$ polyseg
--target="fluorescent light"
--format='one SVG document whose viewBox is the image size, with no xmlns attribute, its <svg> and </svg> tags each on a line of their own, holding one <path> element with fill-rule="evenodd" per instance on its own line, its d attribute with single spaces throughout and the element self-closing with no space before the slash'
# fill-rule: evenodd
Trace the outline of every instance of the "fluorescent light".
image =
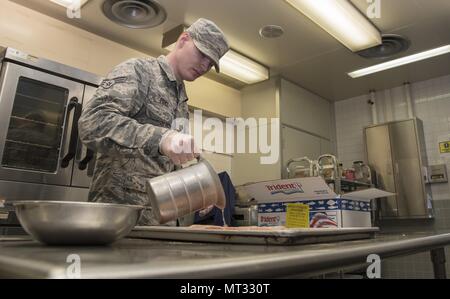
<svg viewBox="0 0 450 299">
<path fill-rule="evenodd" d="M 266 67 L 249 58 L 238 53 L 231 48 L 220 60 L 220 74 L 233 78 L 245 84 L 254 84 L 269 79 L 269 69 Z M 165 33 L 164 32 L 163 41 L 163 48 L 169 51 L 173 51 L 175 48 L 176 41 L 183 31 L 187 28 L 184 25 L 180 25 Z"/>
<path fill-rule="evenodd" d="M 379 45 L 382 43 L 381 35 L 378 29 L 358 10 L 347 0 L 284 0 L 302 13 L 343 44 L 353 52 L 359 51 Z"/>
<path fill-rule="evenodd" d="M 73 7 L 74 9 L 81 8 L 88 0 L 49 0 L 52 2 L 61 6 L 72 9 Z"/>
<path fill-rule="evenodd" d="M 246 57 L 230 49 L 220 60 L 220 69 L 222 73 L 228 76 L 236 79 L 247 84 L 252 84 L 263 81 L 269 79 L 269 70 L 265 67 Z"/>
<path fill-rule="evenodd" d="M 359 70 L 347 74 L 353 78 L 357 78 L 371 74 L 390 69 L 415 62 L 450 53 L 450 44 L 445 46 L 441 47 L 419 53 L 390 61 Z"/>
</svg>

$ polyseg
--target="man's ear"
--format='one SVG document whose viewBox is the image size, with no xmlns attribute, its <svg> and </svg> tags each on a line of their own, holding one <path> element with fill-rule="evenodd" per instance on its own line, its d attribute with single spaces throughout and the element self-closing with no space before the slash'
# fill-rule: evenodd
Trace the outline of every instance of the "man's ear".
<svg viewBox="0 0 450 299">
<path fill-rule="evenodd" d="M 189 33 L 185 32 L 183 32 L 178 39 L 177 44 L 177 48 L 183 48 L 184 46 L 190 39 Z"/>
</svg>

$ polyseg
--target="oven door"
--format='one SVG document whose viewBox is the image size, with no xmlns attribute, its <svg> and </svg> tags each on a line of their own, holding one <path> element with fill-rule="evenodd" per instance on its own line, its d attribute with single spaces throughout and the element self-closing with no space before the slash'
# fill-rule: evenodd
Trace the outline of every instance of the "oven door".
<svg viewBox="0 0 450 299">
<path fill-rule="evenodd" d="M 77 129 L 73 125 L 81 113 L 81 100 L 84 85 L 76 82 L 26 67 L 7 62 L 3 66 L 1 75 L 0 98 L 0 180 L 59 185 L 70 185 L 76 147 Z"/>
<path fill-rule="evenodd" d="M 96 155 L 92 150 L 88 149 L 78 139 L 78 143 L 72 180 L 72 186 L 79 187 L 90 187 L 90 183 L 91 183 L 94 172 Z M 85 87 L 83 99 L 83 108 L 92 99 L 97 89 L 98 88 L 86 85 Z"/>
</svg>

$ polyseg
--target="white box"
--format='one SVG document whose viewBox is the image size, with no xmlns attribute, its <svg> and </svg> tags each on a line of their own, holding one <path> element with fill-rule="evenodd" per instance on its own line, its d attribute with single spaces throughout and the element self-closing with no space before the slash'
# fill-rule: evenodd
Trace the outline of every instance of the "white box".
<svg viewBox="0 0 450 299">
<path fill-rule="evenodd" d="M 371 227 L 371 199 L 382 197 L 391 196 L 395 194 L 373 188 L 349 193 L 342 195 L 337 195 L 326 183 L 321 177 L 313 177 L 309 178 L 301 178 L 261 182 L 247 185 L 244 186 L 250 196 L 254 197 L 258 204 L 258 226 L 272 226 L 285 225 L 287 203 L 303 203 L 310 205 L 310 227 Z"/>
</svg>

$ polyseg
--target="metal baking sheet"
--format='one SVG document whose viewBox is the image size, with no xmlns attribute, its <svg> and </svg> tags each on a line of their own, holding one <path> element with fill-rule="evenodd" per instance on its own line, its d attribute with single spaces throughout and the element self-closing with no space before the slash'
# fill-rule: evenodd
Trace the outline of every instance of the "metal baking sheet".
<svg viewBox="0 0 450 299">
<path fill-rule="evenodd" d="M 185 227 L 147 226 L 149 227 L 135 227 L 128 237 L 134 238 L 153 239 L 195 242 L 222 243 L 247 244 L 274 245 L 291 245 L 323 243 L 373 238 L 379 230 L 378 228 L 321 228 L 299 229 L 288 229 L 264 231 L 250 230 L 234 230 L 204 229 Z"/>
</svg>

